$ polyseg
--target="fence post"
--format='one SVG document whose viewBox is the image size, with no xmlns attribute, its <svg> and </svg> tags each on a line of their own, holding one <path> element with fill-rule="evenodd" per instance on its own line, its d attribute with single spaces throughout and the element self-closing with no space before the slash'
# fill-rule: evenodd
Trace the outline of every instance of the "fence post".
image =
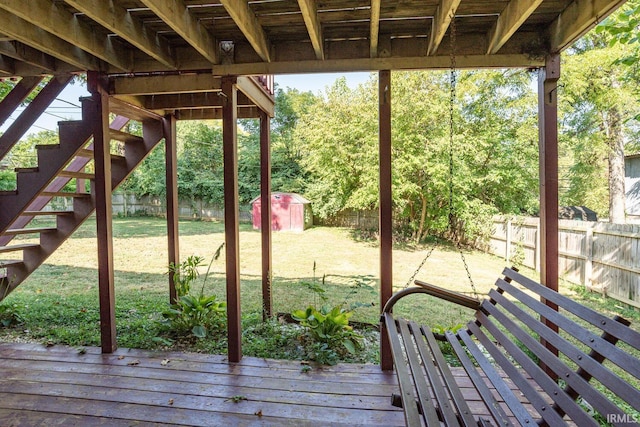
<svg viewBox="0 0 640 427">
<path fill-rule="evenodd" d="M 584 286 L 588 289 L 592 288 L 593 257 L 593 228 L 589 226 L 586 230 L 585 247 L 582 249 L 586 252 L 585 254 L 586 258 L 584 270 Z"/>
<path fill-rule="evenodd" d="M 511 221 L 509 218 L 506 223 L 506 233 L 505 252 L 505 256 L 506 264 L 508 265 L 510 260 L 511 244 Z"/>
<path fill-rule="evenodd" d="M 534 266 L 536 271 L 540 271 L 541 266 L 540 263 L 541 262 L 540 258 L 540 221 L 539 218 L 536 224 L 535 239 L 535 255 Z"/>
</svg>

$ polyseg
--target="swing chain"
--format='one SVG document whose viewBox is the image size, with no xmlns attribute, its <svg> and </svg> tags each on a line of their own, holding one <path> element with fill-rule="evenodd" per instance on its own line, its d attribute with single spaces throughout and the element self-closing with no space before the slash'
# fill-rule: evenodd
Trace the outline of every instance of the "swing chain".
<svg viewBox="0 0 640 427">
<path fill-rule="evenodd" d="M 418 274 L 435 249 L 435 245 L 429 249 L 429 250 L 424 258 L 417 268 L 405 284 L 404 289 L 408 288 L 413 282 L 415 278 Z"/>
<path fill-rule="evenodd" d="M 454 187 L 453 179 L 454 173 L 454 137 L 455 133 L 454 124 L 454 108 L 456 100 L 457 84 L 457 69 L 455 49 L 456 43 L 456 24 L 454 15 L 451 20 L 450 29 L 450 92 L 449 115 L 449 209 L 449 225 L 451 233 L 461 257 L 474 297 L 479 300 L 477 289 L 470 273 L 469 266 L 463 252 L 460 241 L 457 235 L 457 228 L 454 223 L 454 207 L 453 203 Z"/>
</svg>

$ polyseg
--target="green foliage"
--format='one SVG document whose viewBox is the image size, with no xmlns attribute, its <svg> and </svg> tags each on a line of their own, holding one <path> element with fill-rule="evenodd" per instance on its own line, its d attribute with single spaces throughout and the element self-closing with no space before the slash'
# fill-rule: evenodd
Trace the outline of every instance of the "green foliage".
<svg viewBox="0 0 640 427">
<path fill-rule="evenodd" d="M 559 103 L 562 130 L 560 134 L 561 154 L 560 165 L 565 165 L 561 170 L 561 177 L 568 185 L 566 191 L 561 194 L 561 203 L 565 205 L 585 205 L 596 211 L 601 218 L 609 215 L 609 207 L 617 198 L 625 196 L 614 183 L 624 179 L 624 167 L 612 167 L 623 164 L 625 142 L 638 140 L 638 123 L 633 118 L 639 107 L 637 96 L 640 86 L 637 81 L 628 81 L 626 67 L 616 63 L 616 58 L 622 57 L 627 48 L 620 44 L 610 47 L 596 36 L 584 38 L 568 55 L 563 57 L 563 73 Z"/>
<path fill-rule="evenodd" d="M 17 325 L 23 323 L 23 318 L 20 313 L 22 308 L 19 304 L 15 303 L 8 303 L 0 303 L 0 325 L 3 327 L 9 327 Z"/>
<path fill-rule="evenodd" d="M 301 284 L 308 288 L 316 297 L 322 301 L 322 305 L 318 308 L 318 303 L 310 304 L 306 309 L 294 310 L 291 314 L 292 318 L 300 323 L 306 330 L 305 350 L 308 358 L 322 364 L 334 365 L 346 352 L 351 355 L 355 355 L 357 351 L 363 349 L 363 336 L 354 331 L 349 321 L 357 308 L 371 305 L 363 303 L 353 302 L 347 303 L 351 296 L 360 289 L 369 287 L 365 281 L 356 281 L 342 302 L 334 305 L 329 304 L 329 298 L 324 287 L 325 277 L 323 276 L 321 284 L 315 279 L 316 265 L 314 261 L 313 271 L 314 275 L 312 282 L 302 282 Z"/>
<path fill-rule="evenodd" d="M 432 72 L 395 72 L 392 76 L 393 201 L 399 226 L 406 229 L 415 241 L 423 241 L 427 236 L 444 234 L 449 227 L 449 161 L 450 139 L 448 118 L 452 108 L 454 121 L 453 160 L 453 210 L 456 223 L 467 238 L 473 240 L 488 233 L 487 218 L 497 212 L 510 213 L 536 212 L 538 208 L 537 124 L 536 97 L 531 88 L 531 76 L 523 71 L 461 72 L 456 103 L 451 104 L 448 73 Z M 378 203 L 378 99 L 376 78 L 372 77 L 370 81 L 351 90 L 344 80 L 337 80 L 301 117 L 295 130 L 304 154 L 303 164 L 310 177 L 305 196 L 314 202 L 314 214 L 325 218 L 347 209 L 364 210 L 376 208 Z"/>
<path fill-rule="evenodd" d="M 12 191 L 16 189 L 16 173 L 8 170 L 0 170 L 0 191 Z"/>
<path fill-rule="evenodd" d="M 163 312 L 164 322 L 174 333 L 181 334 L 189 332 L 198 338 L 204 338 L 212 331 L 218 330 L 223 327 L 226 310 L 226 303 L 217 300 L 217 295 L 204 295 L 204 289 L 211 265 L 219 256 L 223 245 L 221 245 L 214 255 L 205 276 L 199 293 L 195 294 L 191 293 L 191 286 L 199 276 L 198 267 L 203 266 L 204 258 L 197 256 L 190 256 L 180 264 L 170 264 L 168 273 L 173 274 L 177 297 L 176 302 Z"/>
</svg>

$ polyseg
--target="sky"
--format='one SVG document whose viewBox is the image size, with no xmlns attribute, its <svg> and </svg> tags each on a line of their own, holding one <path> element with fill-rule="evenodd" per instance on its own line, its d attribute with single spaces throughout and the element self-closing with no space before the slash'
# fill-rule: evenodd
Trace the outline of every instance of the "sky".
<svg viewBox="0 0 640 427">
<path fill-rule="evenodd" d="M 45 130 L 56 130 L 58 121 L 65 120 L 77 120 L 81 118 L 81 111 L 79 98 L 90 95 L 83 84 L 77 82 L 67 86 L 41 117 L 37 120 L 27 134 L 39 132 Z M 310 91 L 316 94 L 323 91 L 326 87 L 331 86 L 336 79 L 342 76 L 346 77 L 348 86 L 354 87 L 368 80 L 370 74 L 365 72 L 356 73 L 316 74 L 280 75 L 275 77 L 276 83 L 283 89 L 288 87 L 302 91 Z M 22 109 L 21 107 L 0 128 L 0 132 L 4 132 L 18 116 Z"/>
</svg>

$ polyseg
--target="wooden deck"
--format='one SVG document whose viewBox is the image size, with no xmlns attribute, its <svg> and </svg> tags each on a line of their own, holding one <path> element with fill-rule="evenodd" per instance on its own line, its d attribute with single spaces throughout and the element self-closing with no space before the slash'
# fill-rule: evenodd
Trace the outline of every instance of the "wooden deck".
<svg viewBox="0 0 640 427">
<path fill-rule="evenodd" d="M 390 405 L 390 395 L 398 392 L 395 373 L 381 371 L 379 366 L 347 364 L 330 367 L 313 367 L 308 373 L 300 362 L 273 360 L 246 357 L 239 363 L 228 363 L 225 356 L 121 349 L 113 354 L 101 354 L 99 348 L 91 347 L 82 350 L 64 346 L 47 347 L 35 344 L 0 343 L 0 425 L 4 427 L 50 425 L 79 426 L 99 425 L 118 426 L 151 425 L 231 426 L 324 426 L 328 425 L 399 426 L 404 424 L 403 411 Z M 486 413 L 463 370 L 454 368 L 454 375 L 463 387 L 463 393 L 475 415 Z"/>
</svg>

